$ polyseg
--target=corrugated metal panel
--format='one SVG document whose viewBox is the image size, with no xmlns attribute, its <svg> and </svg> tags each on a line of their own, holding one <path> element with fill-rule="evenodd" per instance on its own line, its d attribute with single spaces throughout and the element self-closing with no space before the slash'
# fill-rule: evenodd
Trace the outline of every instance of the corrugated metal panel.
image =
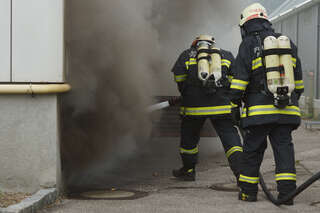
<svg viewBox="0 0 320 213">
<path fill-rule="evenodd" d="M 316 84 L 316 98 L 319 99 L 320 99 L 320 5 L 317 5 L 318 9 L 318 19 L 317 26 L 318 36 L 317 34 L 318 40 L 317 38 L 318 44 L 318 49 L 317 47 L 318 53 L 317 52 L 318 57 L 317 69 Z"/>
<path fill-rule="evenodd" d="M 281 22 L 282 26 L 282 30 L 281 28 L 283 34 L 290 37 L 290 38 L 296 45 L 298 39 L 297 39 L 298 17 L 299 16 L 295 15 L 289 18 L 284 20 Z"/>
<path fill-rule="evenodd" d="M 154 115 L 152 121 L 153 125 L 152 136 L 155 137 L 180 137 L 180 129 L 181 119 L 179 114 L 180 106 L 172 106 L 162 110 Z M 201 132 L 201 137 L 216 137 L 216 133 L 209 120 L 207 120 Z M 158 102 L 169 100 L 171 96 L 160 96 L 162 97 L 157 97 Z"/>
<path fill-rule="evenodd" d="M 299 55 L 301 59 L 303 71 L 304 71 L 305 89 L 305 96 L 311 97 L 313 93 L 314 86 L 311 80 L 311 74 L 315 75 L 317 71 L 317 62 L 318 58 L 317 53 L 317 40 L 318 38 L 317 33 L 318 29 L 317 25 L 318 15 L 318 6 L 314 6 L 310 8 L 299 13 L 298 40 L 298 47 Z"/>
<path fill-rule="evenodd" d="M 310 0 L 287 0 L 285 1 L 284 1 L 282 5 L 281 5 L 274 11 L 270 14 L 271 19 L 272 18 L 291 9 L 297 6 L 298 4 L 298 6 L 303 3 L 308 1 Z"/>
<path fill-rule="evenodd" d="M 276 32 L 282 32 L 282 22 L 278 22 L 273 24 L 273 28 L 274 28 Z"/>
<path fill-rule="evenodd" d="M 12 0 L 12 8 L 13 12 L 12 25 L 12 52 L 13 56 L 12 69 L 13 81 L 18 82 L 61 82 L 64 80 L 63 75 L 63 45 L 64 41 L 63 37 L 64 21 L 64 0 L 30 0 L 26 1 L 20 0 Z"/>
<path fill-rule="evenodd" d="M 11 56 L 10 50 L 11 34 L 10 36 L 11 20 L 11 0 L 1 0 L 0 3 L 0 29 L 1 33 L 0 34 L 0 81 L 3 82 L 9 82 L 10 80 L 10 54 Z"/>
</svg>

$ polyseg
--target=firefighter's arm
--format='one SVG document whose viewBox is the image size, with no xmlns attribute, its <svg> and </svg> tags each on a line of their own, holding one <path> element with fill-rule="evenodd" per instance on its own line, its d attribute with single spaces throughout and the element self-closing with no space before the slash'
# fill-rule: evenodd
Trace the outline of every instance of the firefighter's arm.
<svg viewBox="0 0 320 213">
<path fill-rule="evenodd" d="M 228 51 L 225 51 L 225 56 L 222 60 L 221 62 L 222 66 L 225 66 L 227 71 L 226 75 L 228 79 L 229 82 L 231 83 L 231 82 L 234 77 L 234 65 L 235 59 L 232 53 Z"/>
<path fill-rule="evenodd" d="M 300 59 L 297 54 L 297 47 L 292 43 L 291 42 L 292 50 L 293 48 L 292 60 L 294 68 L 295 87 L 295 91 L 297 94 L 299 99 L 301 95 L 304 91 L 304 87 L 303 76 L 301 63 Z"/>
<path fill-rule="evenodd" d="M 239 48 L 239 51 L 232 69 L 233 74 L 233 78 L 231 82 L 230 90 L 231 100 L 233 103 L 238 104 L 240 103 L 244 93 L 249 83 L 250 73 L 252 67 L 252 63 L 250 55 L 250 50 L 248 46 L 245 42 L 242 42 Z"/>
<path fill-rule="evenodd" d="M 187 51 L 184 51 L 179 57 L 175 63 L 174 68 L 173 66 L 172 71 L 174 75 L 174 79 L 178 86 L 178 89 L 180 93 L 182 93 L 184 88 L 185 88 L 185 82 L 187 78 L 187 69 L 186 65 L 187 57 L 188 54 Z"/>
</svg>

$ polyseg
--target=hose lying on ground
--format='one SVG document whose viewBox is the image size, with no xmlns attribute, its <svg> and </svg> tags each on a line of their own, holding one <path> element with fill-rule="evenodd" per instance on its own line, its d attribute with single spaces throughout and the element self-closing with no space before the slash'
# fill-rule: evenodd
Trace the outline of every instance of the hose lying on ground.
<svg viewBox="0 0 320 213">
<path fill-rule="evenodd" d="M 264 181 L 263 177 L 261 173 L 259 173 L 260 179 L 260 184 L 264 192 L 269 200 L 274 204 L 278 206 L 286 202 L 291 199 L 292 199 L 298 195 L 306 189 L 316 181 L 320 179 L 320 172 L 318 172 L 297 188 L 297 189 L 290 193 L 285 197 L 279 200 L 275 199 L 271 193 L 268 189 Z"/>
</svg>

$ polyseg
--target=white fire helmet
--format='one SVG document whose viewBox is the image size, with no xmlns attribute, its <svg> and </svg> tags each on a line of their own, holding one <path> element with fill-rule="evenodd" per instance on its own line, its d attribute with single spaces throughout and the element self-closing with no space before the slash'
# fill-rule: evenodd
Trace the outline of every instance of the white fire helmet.
<svg viewBox="0 0 320 213">
<path fill-rule="evenodd" d="M 242 27 L 246 22 L 250 20 L 259 18 L 262 19 L 268 20 L 268 17 L 266 9 L 259 3 L 255 3 L 253 4 L 252 4 L 243 10 L 243 11 L 240 18 L 240 27 Z"/>
</svg>

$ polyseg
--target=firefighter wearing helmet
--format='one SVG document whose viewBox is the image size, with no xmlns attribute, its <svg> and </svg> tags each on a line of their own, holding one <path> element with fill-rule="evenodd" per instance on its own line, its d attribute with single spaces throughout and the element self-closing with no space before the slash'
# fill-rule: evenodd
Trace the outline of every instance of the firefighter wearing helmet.
<svg viewBox="0 0 320 213">
<path fill-rule="evenodd" d="M 232 116 L 232 107 L 229 96 L 230 83 L 233 75 L 232 70 L 234 58 L 231 52 L 216 47 L 214 38 L 209 35 L 201 35 L 195 39 L 190 48 L 186 50 L 180 55 L 173 68 L 172 71 L 182 97 L 181 112 L 182 121 L 181 129 L 180 153 L 182 160 L 183 168 L 173 170 L 173 176 L 181 180 L 190 181 L 195 181 L 195 171 L 198 155 L 198 144 L 200 137 L 200 132 L 206 119 L 209 118 L 221 140 L 231 168 L 235 176 L 239 177 L 239 161 L 242 151 L 242 147 L 238 133 L 236 129 L 233 125 Z"/>
<path fill-rule="evenodd" d="M 235 74 L 231 84 L 231 98 L 233 102 L 240 104 L 242 100 L 244 106 L 241 115 L 241 126 L 245 131 L 243 160 L 241 166 L 239 181 L 241 190 L 239 194 L 239 199 L 246 201 L 256 201 L 257 197 L 259 178 L 259 170 L 267 144 L 267 135 L 269 138 L 273 149 L 276 166 L 275 171 L 275 179 L 277 183 L 278 194 L 278 198 L 281 199 L 296 188 L 296 176 L 294 152 L 294 146 L 292 142 L 292 131 L 296 129 L 300 124 L 301 117 L 300 110 L 298 106 L 298 100 L 304 89 L 302 75 L 301 64 L 297 54 L 297 49 L 295 45 L 287 36 L 275 33 L 270 22 L 269 23 L 266 10 L 261 4 L 255 3 L 246 8 L 241 15 L 240 20 L 240 24 L 242 39 L 239 49 L 238 55 L 235 62 Z M 289 200 L 286 204 L 293 205 L 293 200 Z"/>
</svg>

